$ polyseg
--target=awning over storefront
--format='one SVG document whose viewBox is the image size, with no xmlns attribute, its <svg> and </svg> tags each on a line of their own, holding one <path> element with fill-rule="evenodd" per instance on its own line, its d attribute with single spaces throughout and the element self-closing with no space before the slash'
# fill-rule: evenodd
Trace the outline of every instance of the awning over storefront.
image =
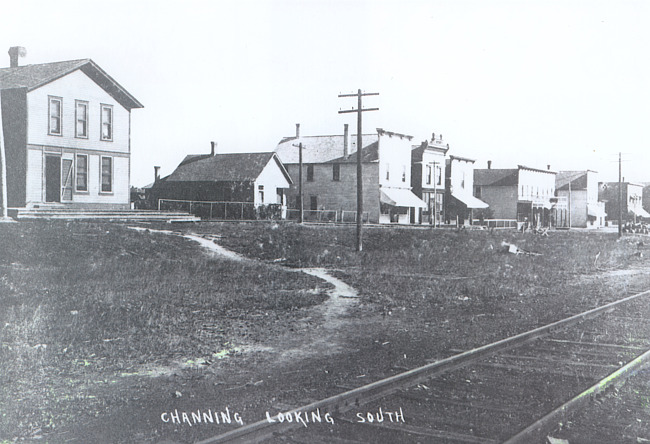
<svg viewBox="0 0 650 444">
<path fill-rule="evenodd" d="M 469 194 L 465 194 L 455 193 L 452 192 L 452 197 L 458 200 L 471 209 L 483 208 L 487 208 L 489 205 L 477 198 Z"/>
<path fill-rule="evenodd" d="M 390 188 L 381 188 L 380 202 L 394 206 L 403 207 L 426 208 L 427 204 L 419 198 L 408 189 Z"/>
<path fill-rule="evenodd" d="M 637 216 L 645 218 L 650 218 L 650 213 L 646 212 L 643 208 L 635 207 L 637 208 L 633 207 L 631 209 Z"/>
<path fill-rule="evenodd" d="M 606 217 L 606 214 L 603 208 L 597 205 L 592 204 L 588 204 L 587 207 L 587 212 L 588 216 L 597 217 Z"/>
</svg>

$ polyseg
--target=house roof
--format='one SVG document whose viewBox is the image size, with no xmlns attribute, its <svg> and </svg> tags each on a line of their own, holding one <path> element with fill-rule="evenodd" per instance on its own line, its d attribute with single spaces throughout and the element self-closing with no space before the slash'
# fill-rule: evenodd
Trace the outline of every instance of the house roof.
<svg viewBox="0 0 650 444">
<path fill-rule="evenodd" d="M 474 169 L 474 186 L 516 186 L 518 183 L 518 169 Z"/>
<path fill-rule="evenodd" d="M 26 65 L 16 67 L 0 69 L 0 90 L 6 89 L 25 88 L 30 92 L 77 70 L 82 71 L 123 106 L 128 109 L 143 108 L 142 104 L 96 64 L 90 59 L 75 60 L 40 64 Z"/>
<path fill-rule="evenodd" d="M 174 172 L 166 178 L 166 182 L 190 182 L 253 181 L 257 179 L 263 170 L 270 161 L 275 161 L 288 181 L 292 183 L 290 176 L 274 152 L 263 152 L 259 153 L 230 153 L 211 155 L 188 155 L 179 165 Z"/>
<path fill-rule="evenodd" d="M 302 142 L 303 150 L 303 163 L 326 163 L 338 159 L 343 158 L 344 152 L 344 135 L 327 135 L 325 136 L 312 136 L 290 137 L 282 139 L 275 149 L 275 151 L 280 159 L 284 164 L 295 164 L 299 163 L 299 154 L 298 145 Z M 367 147 L 377 141 L 379 136 L 376 134 L 364 134 L 362 137 L 362 146 Z M 350 154 L 356 152 L 356 135 L 351 135 L 348 147 Z"/>
<path fill-rule="evenodd" d="M 377 141 L 365 147 L 361 150 L 361 162 L 364 163 L 371 162 L 375 162 L 379 160 L 379 154 L 378 152 L 379 142 Z M 356 163 L 357 159 L 357 150 L 355 152 L 346 157 L 347 156 L 341 156 L 335 159 L 330 160 L 330 161 L 326 163 Z"/>
<path fill-rule="evenodd" d="M 556 190 L 569 190 L 569 183 L 571 186 L 571 190 L 582 190 L 587 189 L 588 175 L 588 171 L 559 171 L 556 176 Z"/>
</svg>

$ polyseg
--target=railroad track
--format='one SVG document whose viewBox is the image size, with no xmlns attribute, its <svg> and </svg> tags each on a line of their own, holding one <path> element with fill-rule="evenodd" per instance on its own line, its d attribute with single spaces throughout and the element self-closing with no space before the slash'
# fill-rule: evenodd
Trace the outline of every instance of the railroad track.
<svg viewBox="0 0 650 444">
<path fill-rule="evenodd" d="M 650 360 L 650 329 L 647 325 L 649 290 L 545 326 L 431 363 L 316 402 L 312 402 L 200 442 L 204 444 L 231 442 L 350 443 L 416 442 L 455 443 L 546 443 L 546 434 L 579 408 L 599 399 L 607 389 L 622 383 Z"/>
</svg>

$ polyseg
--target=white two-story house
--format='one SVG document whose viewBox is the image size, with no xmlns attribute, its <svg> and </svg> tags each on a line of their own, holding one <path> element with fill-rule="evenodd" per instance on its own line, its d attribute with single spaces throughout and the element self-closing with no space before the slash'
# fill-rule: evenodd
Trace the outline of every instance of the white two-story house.
<svg viewBox="0 0 650 444">
<path fill-rule="evenodd" d="M 50 205 L 84 208 L 121 209 L 129 207 L 130 167 L 131 146 L 130 139 L 130 111 L 144 106 L 90 59 L 18 66 L 17 57 L 12 57 L 11 67 L 0 69 L 0 90 L 1 116 L 7 163 L 7 190 L 9 207 L 32 208 Z"/>
</svg>

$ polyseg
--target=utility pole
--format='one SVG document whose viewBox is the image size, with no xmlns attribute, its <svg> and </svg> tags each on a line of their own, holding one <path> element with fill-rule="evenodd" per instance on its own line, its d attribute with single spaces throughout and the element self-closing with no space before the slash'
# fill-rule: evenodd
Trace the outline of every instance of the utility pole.
<svg viewBox="0 0 650 444">
<path fill-rule="evenodd" d="M 356 242 L 356 251 L 358 252 L 362 251 L 363 200 L 362 165 L 361 159 L 362 151 L 362 112 L 369 111 L 375 111 L 380 108 L 374 108 L 362 109 L 362 97 L 364 96 L 379 95 L 379 93 L 363 93 L 359 88 L 357 94 L 339 94 L 338 98 L 345 97 L 358 97 L 358 102 L 357 109 L 343 110 L 339 110 L 339 114 L 357 112 L 357 219 Z"/>
<path fill-rule="evenodd" d="M 292 145 L 299 148 L 299 212 L 300 210 L 299 217 L 299 223 L 302 224 L 304 220 L 303 219 L 304 208 L 303 203 L 303 147 L 301 142 L 297 145 Z"/>
<path fill-rule="evenodd" d="M 618 237 L 620 238 L 622 235 L 622 194 L 623 196 L 622 187 L 622 179 L 621 156 L 621 152 L 619 152 L 619 169 L 618 192 Z"/>
</svg>

